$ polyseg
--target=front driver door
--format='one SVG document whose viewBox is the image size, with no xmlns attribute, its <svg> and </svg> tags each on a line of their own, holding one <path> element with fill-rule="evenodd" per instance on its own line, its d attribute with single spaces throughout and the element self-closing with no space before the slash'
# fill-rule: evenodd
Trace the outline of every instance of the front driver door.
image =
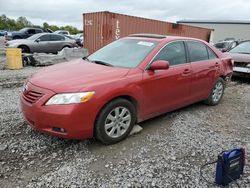
<svg viewBox="0 0 250 188">
<path fill-rule="evenodd" d="M 142 83 L 144 112 L 143 113 L 146 118 L 152 117 L 159 114 L 176 109 L 189 103 L 189 99 L 190 85 L 192 74 L 190 63 L 187 63 L 186 53 L 185 46 L 183 41 L 176 41 L 168 44 L 158 53 L 152 62 L 156 60 L 165 60 L 169 61 L 170 65 L 169 69 L 165 70 L 157 70 L 153 71 L 149 70 L 145 70 L 143 74 L 143 79 Z"/>
<path fill-rule="evenodd" d="M 45 53 L 49 52 L 48 49 L 49 44 L 51 39 L 50 38 L 50 34 L 46 34 L 41 36 L 36 40 L 34 41 L 33 50 L 33 52 L 38 52 Z"/>
</svg>

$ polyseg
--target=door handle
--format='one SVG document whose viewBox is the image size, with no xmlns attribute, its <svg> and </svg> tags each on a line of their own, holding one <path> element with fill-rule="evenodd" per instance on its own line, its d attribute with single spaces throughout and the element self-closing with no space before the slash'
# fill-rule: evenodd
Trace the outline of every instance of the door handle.
<svg viewBox="0 0 250 188">
<path fill-rule="evenodd" d="M 183 72 L 183 74 L 188 74 L 192 71 L 189 69 L 185 69 Z"/>
<path fill-rule="evenodd" d="M 215 65 L 217 67 L 219 67 L 219 62 L 216 62 Z"/>
</svg>

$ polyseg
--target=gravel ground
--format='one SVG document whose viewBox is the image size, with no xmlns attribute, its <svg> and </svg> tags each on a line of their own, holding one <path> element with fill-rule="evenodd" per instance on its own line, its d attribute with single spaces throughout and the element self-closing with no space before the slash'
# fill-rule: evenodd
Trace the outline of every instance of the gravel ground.
<svg viewBox="0 0 250 188">
<path fill-rule="evenodd" d="M 19 108 L 19 94 L 24 81 L 28 75 L 40 69 L 31 67 L 16 71 L 0 70 L 0 171 L 0 187 L 86 187 L 213 187 L 199 178 L 199 167 L 206 162 L 215 160 L 218 154 L 223 150 L 245 145 L 250 152 L 250 82 L 239 80 L 230 83 L 221 102 L 218 106 L 211 107 L 198 103 L 144 122 L 139 124 L 144 128 L 141 133 L 134 135 L 115 145 L 105 146 L 94 140 L 77 141 L 56 138 L 33 131 L 22 119 Z M 250 167 L 247 163 L 245 176 L 236 182 L 243 188 L 250 187 Z M 214 165 L 204 170 L 207 179 L 213 181 Z M 235 187 L 234 183 L 229 187 Z"/>
</svg>

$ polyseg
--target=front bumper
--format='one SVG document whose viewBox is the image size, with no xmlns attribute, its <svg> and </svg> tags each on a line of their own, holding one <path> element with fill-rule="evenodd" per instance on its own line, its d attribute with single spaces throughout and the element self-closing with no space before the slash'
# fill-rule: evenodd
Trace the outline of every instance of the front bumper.
<svg viewBox="0 0 250 188">
<path fill-rule="evenodd" d="M 48 99 L 52 97 L 55 93 L 49 90 L 38 87 L 28 82 L 27 85 L 28 89 L 21 94 L 20 98 L 21 108 L 23 116 L 29 125 L 33 128 L 41 132 L 49 134 L 54 136 L 71 139 L 84 139 L 93 137 L 93 127 L 95 119 L 96 113 L 95 109 L 88 103 L 92 100 L 85 102 L 87 103 L 64 105 L 54 105 L 46 106 L 44 105 Z M 38 100 L 34 102 L 28 98 L 25 93 L 30 91 L 35 91 L 36 93 L 40 93 L 43 95 Z M 59 131 L 63 129 L 65 131 Z"/>
<path fill-rule="evenodd" d="M 233 74 L 234 76 L 245 77 L 250 77 L 250 68 L 246 67 L 233 67 Z"/>
</svg>

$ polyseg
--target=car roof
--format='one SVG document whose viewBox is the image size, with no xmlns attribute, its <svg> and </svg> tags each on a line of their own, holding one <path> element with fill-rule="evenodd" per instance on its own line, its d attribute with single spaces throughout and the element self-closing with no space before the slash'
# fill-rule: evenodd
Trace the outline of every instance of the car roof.
<svg viewBox="0 0 250 188">
<path fill-rule="evenodd" d="M 164 41 L 181 40 L 193 40 L 203 42 L 205 41 L 200 39 L 189 37 L 176 36 L 164 35 L 157 34 L 145 33 L 139 33 L 137 34 L 133 34 L 126 36 L 129 38 L 146 39 L 158 41 Z"/>
<path fill-rule="evenodd" d="M 42 30 L 44 29 L 38 28 L 26 27 L 21 29 L 35 29 Z"/>
</svg>

